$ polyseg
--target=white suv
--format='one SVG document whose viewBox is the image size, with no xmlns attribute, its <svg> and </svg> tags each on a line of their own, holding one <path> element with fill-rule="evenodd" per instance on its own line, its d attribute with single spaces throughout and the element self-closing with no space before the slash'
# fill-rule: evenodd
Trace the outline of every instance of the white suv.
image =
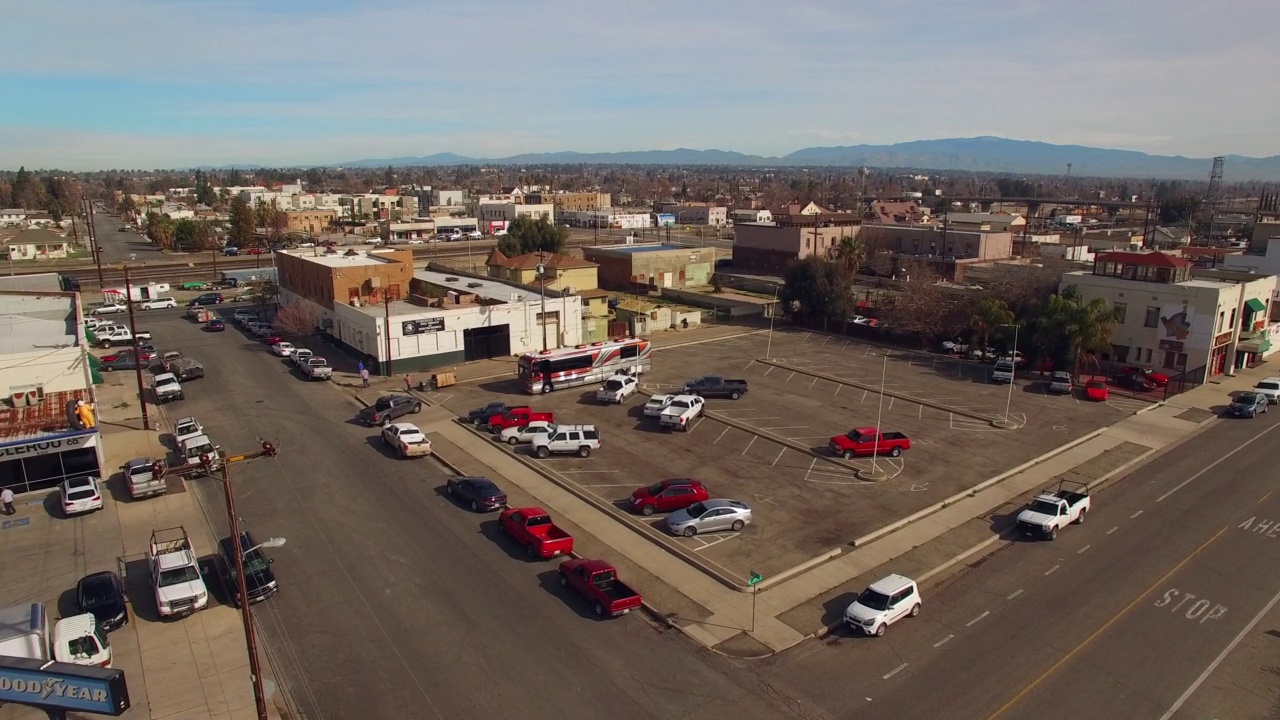
<svg viewBox="0 0 1280 720">
<path fill-rule="evenodd" d="M 583 458 L 589 457 L 592 451 L 600 448 L 600 434 L 594 425 L 561 426 L 552 433 L 534 436 L 531 442 L 533 454 L 540 458 L 546 458 L 553 454 L 576 454 Z"/>
<path fill-rule="evenodd" d="M 849 605 L 844 614 L 844 622 L 852 628 L 870 636 L 883 636 L 888 626 L 905 617 L 917 617 L 921 608 L 921 598 L 915 581 L 897 574 L 879 580 L 861 593 L 857 599 Z"/>
<path fill-rule="evenodd" d="M 1268 377 L 1260 381 L 1254 386 L 1253 391 L 1258 394 L 1265 396 L 1270 404 L 1276 404 L 1280 403 L 1280 377 Z"/>
</svg>

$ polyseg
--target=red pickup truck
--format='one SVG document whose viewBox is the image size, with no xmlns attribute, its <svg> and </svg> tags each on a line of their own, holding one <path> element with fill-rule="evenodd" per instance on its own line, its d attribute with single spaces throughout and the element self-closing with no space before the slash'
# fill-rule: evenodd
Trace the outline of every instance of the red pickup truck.
<svg viewBox="0 0 1280 720">
<path fill-rule="evenodd" d="M 497 433 L 507 428 L 524 426 L 534 421 L 541 421 L 554 422 L 554 412 L 536 412 L 527 406 L 508 408 L 506 412 L 489 417 L 487 425 L 490 432 Z"/>
<path fill-rule="evenodd" d="M 872 427 L 855 428 L 843 435 L 830 438 L 829 447 L 834 453 L 848 459 L 858 456 L 886 455 L 896 458 L 911 447 L 911 441 L 906 435 L 900 432 L 881 433 L 878 428 Z"/>
<path fill-rule="evenodd" d="M 571 559 L 561 563 L 558 569 L 560 584 L 565 587 L 572 588 L 593 604 L 593 611 L 599 617 L 617 617 L 641 606 L 642 600 L 641 595 L 617 579 L 617 570 L 606 561 L 593 559 Z"/>
<path fill-rule="evenodd" d="M 527 555 L 532 559 L 548 559 L 559 556 L 571 554 L 574 546 L 573 537 L 555 525 L 547 512 L 541 508 L 532 507 L 506 509 L 499 515 L 499 528 L 503 533 L 508 535 L 525 547 Z"/>
</svg>

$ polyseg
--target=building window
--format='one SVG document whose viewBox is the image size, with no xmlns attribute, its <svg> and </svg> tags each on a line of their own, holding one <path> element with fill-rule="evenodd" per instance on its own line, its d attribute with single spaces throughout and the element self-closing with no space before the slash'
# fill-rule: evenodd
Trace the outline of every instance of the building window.
<svg viewBox="0 0 1280 720">
<path fill-rule="evenodd" d="M 1146 309 L 1146 313 L 1144 323 L 1144 327 L 1151 328 L 1157 328 L 1159 324 L 1160 308 L 1153 306 L 1148 306 Z"/>
<path fill-rule="evenodd" d="M 1145 354 L 1145 363 L 1149 365 L 1152 361 L 1152 357 L 1153 353 L 1152 349 L 1148 348 Z"/>
<path fill-rule="evenodd" d="M 1113 311 L 1117 324 L 1124 324 L 1127 310 L 1127 305 L 1123 303 L 1114 303 Z"/>
</svg>

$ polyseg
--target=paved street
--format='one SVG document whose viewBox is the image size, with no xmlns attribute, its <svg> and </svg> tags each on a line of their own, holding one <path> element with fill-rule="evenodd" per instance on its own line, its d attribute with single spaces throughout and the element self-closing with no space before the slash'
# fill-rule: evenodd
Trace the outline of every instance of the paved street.
<svg viewBox="0 0 1280 720">
<path fill-rule="evenodd" d="M 1087 525 L 1070 527 L 1056 542 L 1017 542 L 926 595 L 922 617 L 895 625 L 884 639 L 869 640 L 839 631 L 820 644 L 813 642 L 777 659 L 769 678 L 772 684 L 828 709 L 833 717 L 899 716 L 1043 718 L 1275 718 L 1279 712 L 1276 676 L 1230 653 L 1214 671 L 1215 659 L 1242 640 L 1238 653 L 1273 666 L 1276 649 L 1274 606 L 1280 590 L 1279 497 L 1273 495 L 1275 423 L 1264 415 L 1256 421 L 1222 421 L 1096 497 Z"/>
<path fill-rule="evenodd" d="M 279 439 L 281 456 L 233 467 L 239 514 L 254 533 L 287 537 L 288 544 L 272 553 L 282 593 L 255 608 L 280 677 L 308 717 L 540 718 L 581 717 L 678 717 L 687 713 L 710 718 L 780 717 L 786 711 L 760 691 L 754 674 L 692 645 L 678 634 L 663 634 L 639 615 L 598 623 L 578 600 L 561 592 L 554 579 L 554 563 L 530 563 L 495 540 L 493 516 L 477 517 L 448 501 L 439 491 L 446 472 L 431 460 L 403 462 L 387 457 L 374 440 L 376 432 L 347 422 L 357 408 L 349 396 L 328 385 L 303 383 L 263 347 L 234 330 L 212 335 L 167 311 L 148 317 L 161 350 L 179 349 L 203 361 L 208 377 L 187 384 L 187 400 L 167 407 L 171 416 L 194 414 L 204 422 L 215 442 L 231 453 L 256 448 L 259 436 Z M 216 510 L 223 501 L 213 482 L 199 482 L 205 505 Z"/>
<path fill-rule="evenodd" d="M 103 248 L 101 260 L 104 264 L 127 262 L 154 262 L 164 259 L 160 252 L 144 236 L 132 231 L 122 233 L 119 229 L 123 224 L 119 218 L 100 210 L 95 209 L 94 224 L 98 244 Z"/>
</svg>

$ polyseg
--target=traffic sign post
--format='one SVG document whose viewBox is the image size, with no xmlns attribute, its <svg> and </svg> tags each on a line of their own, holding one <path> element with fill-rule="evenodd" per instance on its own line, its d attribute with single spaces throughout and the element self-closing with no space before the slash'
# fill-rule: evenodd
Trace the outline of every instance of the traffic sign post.
<svg viewBox="0 0 1280 720">
<path fill-rule="evenodd" d="M 752 613 L 751 628 L 750 632 L 754 632 L 756 623 L 756 597 L 759 583 L 764 579 L 763 575 L 751 570 L 749 574 L 748 585 L 752 591 Z"/>
</svg>

